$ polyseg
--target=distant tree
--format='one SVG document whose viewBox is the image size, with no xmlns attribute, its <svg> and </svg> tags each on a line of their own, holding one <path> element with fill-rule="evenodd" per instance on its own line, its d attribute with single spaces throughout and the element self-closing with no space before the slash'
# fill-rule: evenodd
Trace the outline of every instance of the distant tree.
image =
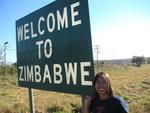
<svg viewBox="0 0 150 113">
<path fill-rule="evenodd" d="M 104 65 L 104 61 L 102 61 L 104 60 L 100 61 L 100 65 L 103 66 Z"/>
<path fill-rule="evenodd" d="M 143 64 L 146 63 L 146 58 L 143 56 L 133 56 L 132 59 L 132 61 L 131 61 L 133 65 L 139 67 Z"/>
<path fill-rule="evenodd" d="M 17 66 L 17 63 L 13 63 L 13 66 Z"/>
<path fill-rule="evenodd" d="M 147 64 L 147 59 L 143 56 L 141 56 L 143 63 L 143 64 Z"/>
<path fill-rule="evenodd" d="M 147 60 L 147 64 L 150 64 L 150 57 L 148 57 Z"/>
</svg>

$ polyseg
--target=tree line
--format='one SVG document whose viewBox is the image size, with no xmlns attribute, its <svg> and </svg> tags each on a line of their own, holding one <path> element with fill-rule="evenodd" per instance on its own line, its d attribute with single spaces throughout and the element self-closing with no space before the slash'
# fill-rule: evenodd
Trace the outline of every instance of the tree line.
<svg viewBox="0 0 150 113">
<path fill-rule="evenodd" d="M 147 57 L 147 58 L 143 56 L 133 56 L 131 61 L 133 65 L 134 66 L 139 67 L 143 64 L 150 64 L 150 57 Z"/>
<path fill-rule="evenodd" d="M 102 60 L 98 61 L 98 65 L 103 66 L 106 64 L 106 65 L 110 63 L 110 64 L 114 65 L 112 64 L 121 65 L 125 65 L 130 64 L 134 66 L 139 67 L 143 64 L 150 64 L 150 57 L 138 56 L 133 56 L 132 58 L 128 59 L 122 59 L 108 60 Z M 97 65 L 97 61 L 95 61 L 96 66 Z"/>
</svg>

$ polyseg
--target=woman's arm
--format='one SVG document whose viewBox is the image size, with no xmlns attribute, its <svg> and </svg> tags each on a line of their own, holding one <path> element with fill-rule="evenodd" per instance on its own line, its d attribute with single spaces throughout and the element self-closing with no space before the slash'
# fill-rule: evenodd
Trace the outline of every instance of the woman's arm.
<svg viewBox="0 0 150 113">
<path fill-rule="evenodd" d="M 88 96 L 86 96 L 84 103 L 83 109 L 83 113 L 90 113 L 89 108 L 90 108 L 90 104 L 92 99 L 92 97 Z"/>
</svg>

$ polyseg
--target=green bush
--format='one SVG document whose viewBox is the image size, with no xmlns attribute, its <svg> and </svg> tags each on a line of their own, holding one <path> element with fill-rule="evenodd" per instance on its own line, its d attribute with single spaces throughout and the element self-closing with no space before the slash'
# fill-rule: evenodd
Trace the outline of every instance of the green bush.
<svg viewBox="0 0 150 113">
<path fill-rule="evenodd" d="M 80 104 L 71 104 L 71 105 L 73 109 L 72 108 L 72 113 L 82 113 L 82 105 Z"/>
<path fill-rule="evenodd" d="M 0 66 L 0 75 L 7 75 L 5 74 L 10 75 L 15 75 L 17 73 L 17 69 L 16 66 Z"/>
<path fill-rule="evenodd" d="M 4 66 L 0 66 L 0 75 L 4 75 L 5 73 L 5 67 Z"/>
<path fill-rule="evenodd" d="M 52 106 L 54 107 L 49 107 L 47 110 L 48 113 L 63 113 L 63 108 L 59 106 Z"/>
</svg>

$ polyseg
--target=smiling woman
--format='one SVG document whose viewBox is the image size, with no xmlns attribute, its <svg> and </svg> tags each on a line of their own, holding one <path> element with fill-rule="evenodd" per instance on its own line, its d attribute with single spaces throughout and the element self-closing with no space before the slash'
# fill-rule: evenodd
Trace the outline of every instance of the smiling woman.
<svg viewBox="0 0 150 113">
<path fill-rule="evenodd" d="M 89 112 L 96 113 L 128 113 L 128 109 L 126 104 L 124 100 L 120 97 L 116 96 L 114 96 L 110 80 L 109 75 L 105 72 L 99 72 L 101 73 L 97 73 L 93 82 L 93 90 L 94 88 L 93 95 L 91 96 L 87 96 L 84 103 L 84 113 L 91 113 Z"/>
</svg>

